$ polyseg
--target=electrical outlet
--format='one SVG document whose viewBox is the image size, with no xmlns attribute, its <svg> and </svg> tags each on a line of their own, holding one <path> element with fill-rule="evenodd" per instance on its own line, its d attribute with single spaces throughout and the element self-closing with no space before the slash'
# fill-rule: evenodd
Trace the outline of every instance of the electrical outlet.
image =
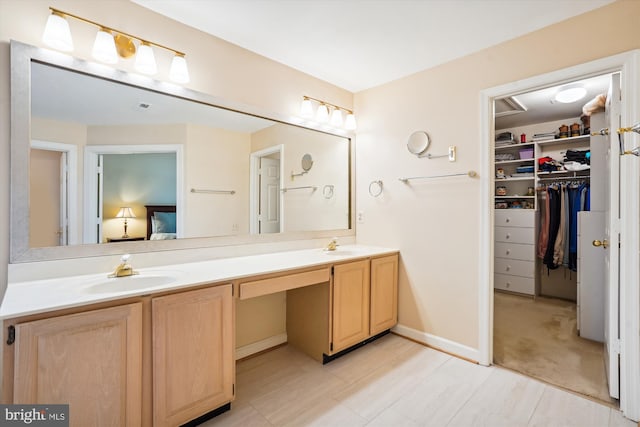
<svg viewBox="0 0 640 427">
<path fill-rule="evenodd" d="M 236 225 L 235 222 L 232 226 L 232 232 L 238 232 L 239 227 L 237 223 Z"/>
<path fill-rule="evenodd" d="M 357 216 L 357 222 L 361 224 L 365 223 L 364 222 L 365 216 L 363 211 L 358 211 Z"/>
</svg>

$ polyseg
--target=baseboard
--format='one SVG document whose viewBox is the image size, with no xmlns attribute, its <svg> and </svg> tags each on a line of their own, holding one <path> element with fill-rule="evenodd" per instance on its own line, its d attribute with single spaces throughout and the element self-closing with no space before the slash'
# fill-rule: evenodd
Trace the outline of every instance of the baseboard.
<svg viewBox="0 0 640 427">
<path fill-rule="evenodd" d="M 238 360 L 260 352 L 279 345 L 287 342 L 287 333 L 283 333 L 278 335 L 272 336 L 263 340 L 240 347 L 236 348 L 235 359 Z"/>
<path fill-rule="evenodd" d="M 399 324 L 390 330 L 396 334 L 424 344 L 428 346 L 465 359 L 476 362 L 479 360 L 479 353 L 478 349 L 472 348 L 450 340 L 427 333 Z"/>
</svg>

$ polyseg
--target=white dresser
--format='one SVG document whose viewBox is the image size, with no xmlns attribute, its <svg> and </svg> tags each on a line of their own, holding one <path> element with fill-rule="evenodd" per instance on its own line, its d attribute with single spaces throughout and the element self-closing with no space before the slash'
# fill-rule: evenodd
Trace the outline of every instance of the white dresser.
<svg viewBox="0 0 640 427">
<path fill-rule="evenodd" d="M 495 215 L 494 277 L 494 288 L 507 291 L 531 295 L 535 295 L 535 211 L 527 209 L 496 209 Z"/>
</svg>

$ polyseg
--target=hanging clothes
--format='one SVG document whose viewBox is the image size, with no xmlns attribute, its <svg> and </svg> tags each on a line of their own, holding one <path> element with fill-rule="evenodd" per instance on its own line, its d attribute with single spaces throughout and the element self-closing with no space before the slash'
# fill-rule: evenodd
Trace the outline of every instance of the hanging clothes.
<svg viewBox="0 0 640 427">
<path fill-rule="evenodd" d="M 541 217 L 540 222 L 540 232 L 538 238 L 538 243 L 536 247 L 536 253 L 539 258 L 543 259 L 545 255 L 547 247 L 548 239 L 548 231 L 549 225 L 548 221 L 549 215 L 549 199 L 547 195 L 547 189 L 539 192 L 539 202 L 541 205 L 540 213 Z"/>
<path fill-rule="evenodd" d="M 553 260 L 554 265 L 559 266 L 563 264 L 564 249 L 565 229 L 566 216 L 565 209 L 565 199 L 564 194 L 566 189 L 564 185 L 559 186 L 559 193 L 560 213 L 559 226 L 555 243 L 554 247 L 554 251 Z"/>
<path fill-rule="evenodd" d="M 547 193 L 549 201 L 549 216 L 548 241 L 547 246 L 543 260 L 543 263 L 550 269 L 555 269 L 559 267 L 554 262 L 555 241 L 556 241 L 560 224 L 560 218 L 561 214 L 560 210 L 561 206 L 560 200 L 561 194 L 558 186 L 548 186 Z"/>
</svg>

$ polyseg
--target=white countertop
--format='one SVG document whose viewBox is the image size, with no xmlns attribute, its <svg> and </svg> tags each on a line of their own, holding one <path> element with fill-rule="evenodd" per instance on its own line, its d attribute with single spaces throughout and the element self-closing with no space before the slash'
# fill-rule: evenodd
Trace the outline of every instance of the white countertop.
<svg viewBox="0 0 640 427">
<path fill-rule="evenodd" d="M 134 255 L 129 262 L 139 274 L 131 277 L 109 279 L 104 272 L 98 274 L 74 276 L 43 280 L 9 283 L 0 308 L 0 319 L 4 319 L 125 298 L 156 293 L 210 283 L 218 283 L 253 276 L 347 261 L 353 259 L 396 253 L 396 249 L 357 245 L 344 245 L 331 252 L 320 249 L 312 249 L 219 259 L 208 261 L 136 269 Z"/>
</svg>

